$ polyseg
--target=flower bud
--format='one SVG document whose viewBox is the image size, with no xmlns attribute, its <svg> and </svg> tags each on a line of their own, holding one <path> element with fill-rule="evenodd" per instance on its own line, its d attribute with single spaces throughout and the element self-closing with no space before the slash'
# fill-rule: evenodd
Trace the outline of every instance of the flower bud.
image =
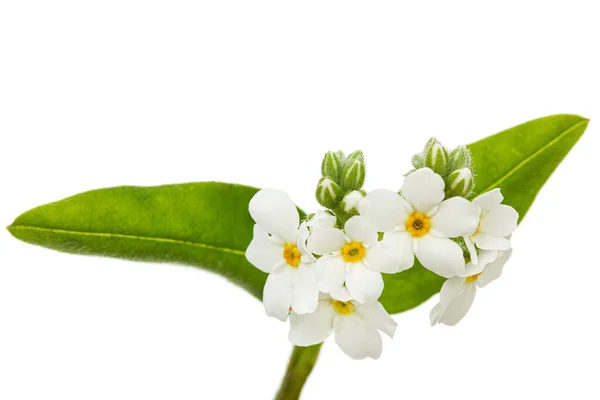
<svg viewBox="0 0 600 400">
<path fill-rule="evenodd" d="M 328 208 L 332 208 L 339 203 L 342 198 L 344 193 L 338 184 L 329 178 L 322 178 L 319 182 L 316 191 L 316 198 L 319 203 L 324 207 Z"/>
<path fill-rule="evenodd" d="M 447 177 L 446 182 L 446 188 L 447 198 L 458 196 L 464 197 L 468 195 L 472 190 L 473 186 L 473 176 L 472 171 L 468 168 L 463 168 L 453 172 Z"/>
<path fill-rule="evenodd" d="M 444 177 L 448 168 L 448 152 L 441 143 L 434 138 L 431 138 L 428 142 L 426 146 L 424 156 L 425 166 L 430 168 L 436 173 Z"/>
<path fill-rule="evenodd" d="M 471 167 L 471 155 L 469 149 L 465 146 L 459 146 L 451 152 L 450 159 L 451 166 L 453 170 L 457 170 L 463 168 L 467 168 Z"/>
<path fill-rule="evenodd" d="M 356 151 L 349 155 L 345 162 L 340 183 L 345 190 L 357 190 L 361 189 L 364 183 L 366 173 L 363 153 L 360 151 Z"/>
<path fill-rule="evenodd" d="M 364 198 L 364 194 L 359 191 L 355 190 L 347 194 L 343 199 L 341 204 L 344 210 L 348 214 L 358 214 L 358 204 L 360 200 Z"/>
<path fill-rule="evenodd" d="M 415 169 L 419 169 L 425 167 L 425 163 L 421 154 L 417 154 L 413 156 L 411 162 L 413 166 Z"/>
<path fill-rule="evenodd" d="M 337 152 L 330 151 L 325 154 L 323 159 L 321 167 L 322 177 L 328 177 L 334 181 L 339 183 L 340 176 L 342 172 L 343 166 L 342 161 L 343 163 L 344 156 L 341 151 Z"/>
<path fill-rule="evenodd" d="M 361 161 L 362 162 L 364 162 L 364 156 L 362 151 L 358 150 L 353 152 L 345 159 L 346 163 L 348 163 L 352 161 L 357 159 Z"/>
</svg>

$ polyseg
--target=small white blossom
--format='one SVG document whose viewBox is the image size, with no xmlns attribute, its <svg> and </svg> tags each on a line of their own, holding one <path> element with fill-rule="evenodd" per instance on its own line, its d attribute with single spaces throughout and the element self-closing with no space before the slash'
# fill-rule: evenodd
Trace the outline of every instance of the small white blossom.
<svg viewBox="0 0 600 400">
<path fill-rule="evenodd" d="M 266 313 L 283 321 L 287 320 L 290 308 L 299 314 L 314 312 L 317 306 L 319 292 L 316 284 L 315 267 L 316 258 L 306 248 L 306 243 L 309 233 L 305 223 L 299 226 L 299 215 L 296 207 L 288 195 L 281 191 L 269 189 L 262 189 L 250 201 L 249 210 L 252 217 L 256 222 L 254 229 L 254 237 L 246 251 L 246 257 L 255 266 L 264 272 L 269 273 L 263 292 L 263 301 Z"/>
<path fill-rule="evenodd" d="M 483 250 L 480 252 L 478 265 L 468 262 L 465 273 L 462 277 L 453 277 L 447 280 L 443 285 L 440 292 L 440 301 L 432 310 L 430 314 L 430 321 L 432 326 L 439 323 L 451 326 L 455 325 L 462 320 L 472 305 L 478 287 L 482 288 L 499 277 L 502 273 L 503 267 L 511 255 L 512 249 L 507 250 L 509 251 L 500 252 L 496 250 Z"/>
<path fill-rule="evenodd" d="M 349 213 L 353 211 L 353 209 L 357 209 L 359 201 L 363 198 L 364 198 L 364 195 L 360 192 L 355 190 L 351 192 L 344 197 L 342 201 L 343 208 L 346 213 Z"/>
<path fill-rule="evenodd" d="M 465 263 L 461 246 L 449 239 L 473 234 L 476 230 L 479 222 L 479 209 L 463 197 L 454 197 L 444 201 L 444 180 L 428 168 L 420 168 L 406 177 L 401 191 L 403 195 L 387 190 L 376 190 L 369 193 L 359 204 L 360 214 L 368 219 L 378 231 L 385 232 L 382 242 L 383 247 L 395 253 L 399 261 L 397 272 L 413 267 L 415 254 L 424 267 L 444 277 L 449 277 L 465 273 Z"/>
<path fill-rule="evenodd" d="M 502 205 L 503 197 L 498 187 L 479 196 L 472 201 L 478 207 L 480 214 L 480 220 L 478 228 L 472 235 L 468 235 L 464 237 L 465 242 L 470 253 L 471 258 L 474 264 L 478 264 L 478 254 L 475 246 L 480 249 L 487 250 L 508 250 L 511 246 L 509 238 L 517 227 L 518 219 L 519 215 L 515 209 L 507 205 Z"/>
<path fill-rule="evenodd" d="M 337 222 L 337 218 L 333 215 L 327 212 L 322 210 L 317 210 L 314 214 L 306 223 L 306 224 L 309 229 L 311 233 L 317 230 L 330 228 L 334 228 Z"/>
<path fill-rule="evenodd" d="M 318 307 L 314 313 L 300 315 L 292 312 L 290 316 L 290 328 L 289 339 L 296 346 L 311 346 L 322 342 L 335 331 L 335 340 L 341 350 L 354 359 L 363 359 L 369 357 L 375 359 L 380 357 L 382 349 L 382 341 L 380 331 L 393 338 L 397 324 L 379 302 L 361 304 L 355 301 L 344 302 L 333 299 L 327 295 L 321 295 Z"/>
<path fill-rule="evenodd" d="M 308 240 L 308 251 L 322 256 L 317 262 L 317 279 L 320 290 L 339 300 L 345 301 L 353 299 L 361 303 L 376 301 L 382 293 L 384 283 L 380 272 L 393 273 L 397 270 L 397 258 L 378 244 L 378 234 L 374 227 L 362 216 L 354 216 L 347 221 L 344 227 L 344 231 L 334 228 L 319 230 L 312 233 Z"/>
</svg>

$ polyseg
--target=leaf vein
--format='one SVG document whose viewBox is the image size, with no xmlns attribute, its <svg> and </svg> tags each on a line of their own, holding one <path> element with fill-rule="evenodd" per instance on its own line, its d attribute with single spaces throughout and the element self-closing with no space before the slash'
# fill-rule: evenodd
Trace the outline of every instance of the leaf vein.
<svg viewBox="0 0 600 400">
<path fill-rule="evenodd" d="M 237 255 L 241 256 L 245 256 L 245 252 L 241 250 L 224 247 L 216 246 L 204 243 L 180 240 L 176 239 L 156 237 L 151 237 L 113 233 L 90 232 L 66 230 L 51 228 L 46 228 L 23 225 L 19 225 L 17 226 L 11 226 L 10 229 L 25 229 L 41 231 L 45 232 L 62 233 L 76 235 L 100 237 L 119 238 L 141 240 L 158 242 L 188 245 Z"/>
<path fill-rule="evenodd" d="M 546 150 L 551 147 L 582 124 L 587 124 L 589 120 L 585 119 L 576 124 L 569 128 L 535 152 L 518 164 L 512 169 L 507 173 L 491 185 L 479 193 L 482 194 L 497 187 L 504 181 L 514 174 L 526 164 L 538 156 Z"/>
</svg>

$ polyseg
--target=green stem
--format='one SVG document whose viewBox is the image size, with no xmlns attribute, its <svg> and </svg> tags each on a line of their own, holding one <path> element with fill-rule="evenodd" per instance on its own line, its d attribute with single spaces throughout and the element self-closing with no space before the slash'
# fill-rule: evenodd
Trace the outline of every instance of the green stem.
<svg viewBox="0 0 600 400">
<path fill-rule="evenodd" d="M 345 225 L 345 223 L 353 216 L 357 214 L 350 214 L 346 213 L 344 209 L 340 204 L 339 204 L 331 209 L 337 218 L 338 218 L 342 231 Z"/>
<path fill-rule="evenodd" d="M 302 389 L 316 362 L 322 345 L 320 344 L 308 347 L 301 347 L 295 346 L 291 355 L 286 372 L 275 400 L 295 400 L 299 399 Z"/>
</svg>

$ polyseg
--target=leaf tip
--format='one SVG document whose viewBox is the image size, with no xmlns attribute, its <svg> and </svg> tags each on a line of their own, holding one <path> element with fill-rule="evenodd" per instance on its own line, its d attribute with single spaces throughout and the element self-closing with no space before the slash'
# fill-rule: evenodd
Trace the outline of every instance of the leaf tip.
<svg viewBox="0 0 600 400">
<path fill-rule="evenodd" d="M 587 128 L 590 121 L 590 119 L 582 116 L 579 116 L 581 119 L 579 123 L 577 124 L 581 126 L 583 131 L 585 131 Z"/>
<path fill-rule="evenodd" d="M 16 237 L 15 234 L 15 230 L 16 226 L 13 224 L 12 224 L 8 226 L 7 225 L 6 229 L 12 236 Z"/>
</svg>

